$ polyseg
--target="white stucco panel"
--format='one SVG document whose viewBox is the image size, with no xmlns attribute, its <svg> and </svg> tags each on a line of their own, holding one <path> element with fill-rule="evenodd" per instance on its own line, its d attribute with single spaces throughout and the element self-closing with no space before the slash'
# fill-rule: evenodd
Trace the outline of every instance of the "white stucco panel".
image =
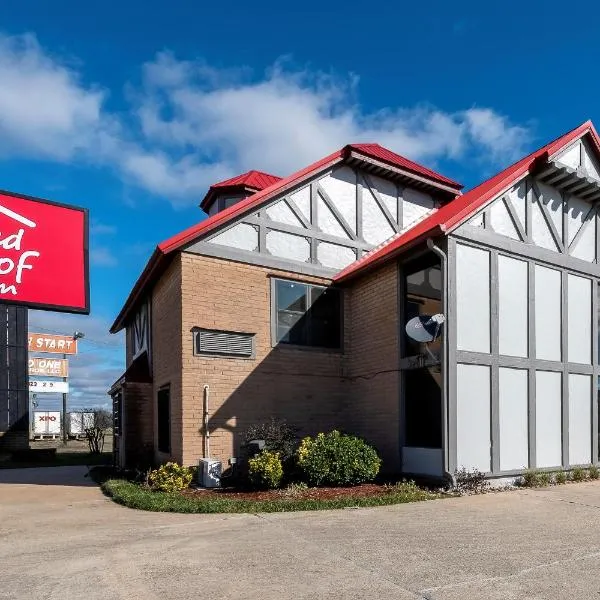
<svg viewBox="0 0 600 600">
<path fill-rule="evenodd" d="M 587 142 L 584 142 L 582 151 L 583 157 L 583 166 L 588 175 L 593 178 L 600 180 L 600 166 L 596 158 L 595 154 L 592 150 Z"/>
<path fill-rule="evenodd" d="M 348 239 L 349 237 L 336 217 L 326 204 L 322 197 L 318 194 L 317 203 L 317 216 L 318 226 L 321 231 L 328 234 Z"/>
<path fill-rule="evenodd" d="M 248 251 L 256 251 L 258 248 L 258 231 L 254 226 L 244 223 L 240 223 L 221 233 L 209 240 L 209 243 L 221 245 Z"/>
<path fill-rule="evenodd" d="M 582 225 L 583 229 L 579 238 L 574 242 L 568 252 L 574 257 L 590 262 L 594 262 L 596 255 L 596 229 L 595 224 L 596 218 L 594 214 Z"/>
<path fill-rule="evenodd" d="M 368 242 L 376 245 L 390 238 L 395 233 L 386 217 L 380 208 L 367 186 L 363 191 L 362 207 L 363 211 L 363 237 Z"/>
<path fill-rule="evenodd" d="M 395 221 L 398 222 L 397 191 L 395 183 L 377 176 L 369 175 L 370 181 L 379 194 L 382 201 Z"/>
<path fill-rule="evenodd" d="M 546 360 L 561 361 L 561 334 L 562 328 L 561 324 L 562 288 L 561 275 L 560 271 L 541 266 L 536 264 L 534 268 L 535 288 L 534 292 L 535 308 L 535 350 L 536 358 Z"/>
<path fill-rule="evenodd" d="M 489 213 L 490 215 L 491 226 L 496 233 L 509 237 L 516 240 L 520 240 L 520 237 L 504 201 L 501 197 L 491 205 Z"/>
<path fill-rule="evenodd" d="M 303 227 L 302 222 L 296 217 L 291 209 L 285 201 L 286 200 L 280 200 L 280 201 L 268 207 L 265 211 L 268 218 L 274 221 L 298 227 Z"/>
<path fill-rule="evenodd" d="M 304 237 L 276 231 L 268 231 L 266 235 L 266 247 L 271 255 L 301 262 L 307 262 L 310 257 L 310 242 Z"/>
<path fill-rule="evenodd" d="M 306 186 L 290 195 L 290 199 L 295 203 L 307 221 L 311 222 L 311 193 L 310 186 Z"/>
<path fill-rule="evenodd" d="M 481 213 L 477 214 L 467 221 L 467 224 L 474 227 L 484 227 L 484 212 L 479 212 Z"/>
<path fill-rule="evenodd" d="M 536 441 L 536 467 L 555 467 L 562 465 L 562 410 L 561 406 L 562 390 L 562 376 L 560 372 L 536 371 L 536 415 L 535 419 Z"/>
<path fill-rule="evenodd" d="M 568 311 L 568 349 L 567 353 L 569 362 L 587 364 L 591 364 L 592 338 L 592 283 L 590 279 L 569 274 L 567 279 Z"/>
<path fill-rule="evenodd" d="M 574 196 L 570 196 L 568 200 L 567 215 L 568 239 L 569 246 L 582 226 L 592 207 L 591 203 Z"/>
<path fill-rule="evenodd" d="M 592 423 L 591 405 L 592 401 L 592 392 L 591 379 L 590 375 L 569 374 L 568 384 L 569 392 L 569 465 L 587 464 L 591 462 L 592 445 L 591 441 Z"/>
<path fill-rule="evenodd" d="M 505 368 L 499 367 L 499 414 L 500 436 L 500 469 L 504 471 L 522 469 L 529 467 L 528 443 L 528 371 L 524 369 Z"/>
<path fill-rule="evenodd" d="M 317 260 L 324 266 L 342 269 L 356 260 L 356 256 L 355 251 L 351 248 L 325 242 L 319 242 L 317 248 Z"/>
<path fill-rule="evenodd" d="M 565 149 L 562 153 L 557 156 L 555 160 L 560 163 L 569 167 L 576 169 L 580 166 L 580 152 L 581 154 L 580 145 L 581 142 L 578 140 L 570 146 Z"/>
<path fill-rule="evenodd" d="M 329 197 L 337 209 L 347 222 L 353 232 L 356 233 L 356 173 L 350 168 L 345 166 L 336 169 L 330 174 L 319 180 L 320 185 Z"/>
<path fill-rule="evenodd" d="M 488 251 L 474 248 L 461 244 L 456 245 L 456 303 L 457 325 L 457 346 L 460 350 L 490 353 L 490 255 Z"/>
<path fill-rule="evenodd" d="M 563 210 L 563 197 L 558 189 L 538 181 L 537 186 L 542 198 L 542 202 L 546 208 L 558 234 L 560 240 L 562 241 L 563 237 L 562 232 Z"/>
<path fill-rule="evenodd" d="M 402 215 L 403 219 L 402 226 L 404 228 L 421 218 L 433 209 L 435 205 L 431 196 L 422 192 L 409 188 L 405 188 L 402 193 L 403 200 L 402 211 Z"/>
<path fill-rule="evenodd" d="M 531 226 L 531 232 L 533 241 L 537 246 L 558 252 L 558 248 L 556 244 L 537 200 L 532 203 L 531 212 L 532 221 Z"/>
<path fill-rule="evenodd" d="M 507 198 L 511 205 L 524 231 L 526 230 L 526 200 L 527 184 L 525 180 L 524 180 L 511 189 L 507 195 Z"/>
<path fill-rule="evenodd" d="M 482 472 L 491 472 L 491 455 L 490 416 L 491 412 L 490 377 L 490 367 L 477 365 L 457 364 L 457 429 L 456 433 L 457 443 L 457 468 L 476 469 Z"/>
</svg>

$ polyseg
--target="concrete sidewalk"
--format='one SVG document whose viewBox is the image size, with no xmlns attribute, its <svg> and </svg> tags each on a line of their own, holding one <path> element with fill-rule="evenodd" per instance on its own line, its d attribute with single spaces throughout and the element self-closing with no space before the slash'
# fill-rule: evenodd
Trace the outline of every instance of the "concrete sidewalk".
<svg viewBox="0 0 600 600">
<path fill-rule="evenodd" d="M 89 485 L 80 466 L 60 474 L 67 485 L 47 485 L 53 474 L 44 473 L 44 484 L 37 484 L 33 473 L 11 475 L 7 484 L 5 472 L 0 477 L 0 599 L 87 599 L 91 600 L 134 599 L 242 598 L 267 600 L 284 598 L 429 599 L 503 599 L 524 598 L 555 599 L 600 597 L 600 483 L 574 484 L 535 491 L 520 491 L 372 509 L 260 515 L 182 515 L 139 512 L 121 508 L 102 496 L 98 489 Z"/>
</svg>

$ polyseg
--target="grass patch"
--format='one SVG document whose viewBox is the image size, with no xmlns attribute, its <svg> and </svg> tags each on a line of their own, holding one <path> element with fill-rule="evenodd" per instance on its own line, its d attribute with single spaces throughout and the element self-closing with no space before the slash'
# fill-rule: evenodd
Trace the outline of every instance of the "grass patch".
<svg viewBox="0 0 600 600">
<path fill-rule="evenodd" d="M 110 479 L 101 484 L 102 491 L 116 502 L 127 507 L 142 510 L 158 512 L 201 513 L 260 513 L 335 509 L 351 507 L 374 507 L 435 499 L 443 496 L 422 489 L 411 483 L 403 483 L 388 487 L 383 493 L 371 496 L 334 498 L 330 499 L 311 499 L 292 497 L 256 501 L 239 499 L 219 498 L 208 492 L 205 497 L 199 496 L 190 497 L 177 493 L 154 492 L 135 483 L 120 479 Z"/>
</svg>

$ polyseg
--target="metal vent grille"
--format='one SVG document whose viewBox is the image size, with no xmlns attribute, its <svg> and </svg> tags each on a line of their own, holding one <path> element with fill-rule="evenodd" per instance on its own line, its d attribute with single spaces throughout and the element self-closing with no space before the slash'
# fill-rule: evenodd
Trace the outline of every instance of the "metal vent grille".
<svg viewBox="0 0 600 600">
<path fill-rule="evenodd" d="M 229 332 L 209 330 L 198 330 L 196 333 L 196 354 L 221 355 L 243 357 L 253 357 L 253 334 Z"/>
</svg>

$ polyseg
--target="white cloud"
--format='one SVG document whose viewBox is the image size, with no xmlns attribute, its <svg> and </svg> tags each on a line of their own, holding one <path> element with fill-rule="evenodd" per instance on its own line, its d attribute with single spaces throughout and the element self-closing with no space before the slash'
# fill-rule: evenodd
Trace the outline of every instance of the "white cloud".
<svg viewBox="0 0 600 600">
<path fill-rule="evenodd" d="M 1 153 L 65 160 L 69 159 L 76 151 L 89 148 L 93 141 L 110 122 L 101 112 L 105 92 L 84 86 L 77 71 L 54 59 L 43 51 L 34 35 L 12 36 L 0 35 L 0 135 L 3 141 Z"/>
<path fill-rule="evenodd" d="M 117 266 L 118 262 L 117 258 L 108 247 L 101 246 L 97 246 L 90 249 L 90 259 L 91 263 L 98 266 L 107 267 Z"/>
<path fill-rule="evenodd" d="M 141 66 L 143 83 L 137 90 L 128 85 L 130 110 L 113 115 L 106 107 L 107 92 L 96 85 L 85 84 L 84 67 L 50 55 L 31 34 L 12 37 L 0 35 L 0 133 L 3 143 L 0 153 L 58 160 L 85 160 L 114 168 L 127 182 L 163 196 L 175 205 L 195 203 L 211 183 L 254 167 L 284 176 L 351 141 L 376 141 L 417 161 L 434 166 L 439 159 L 461 160 L 474 155 L 493 164 L 505 163 L 522 153 L 530 135 L 526 127 L 514 124 L 505 116 L 486 106 L 451 112 L 427 105 L 405 106 L 401 97 L 383 98 L 380 110 L 367 110 L 359 104 L 358 79 L 352 75 L 343 78 L 294 68 L 282 60 L 258 77 L 246 68 L 216 69 L 202 61 L 180 61 L 168 52 L 159 53 L 153 60 Z"/>
<path fill-rule="evenodd" d="M 78 342 L 78 355 L 69 357 L 70 365 L 70 391 L 68 403 L 70 409 L 94 406 L 107 406 L 111 403 L 107 393 L 110 386 L 124 371 L 124 334 L 112 335 L 108 333 L 110 321 L 102 317 L 64 314 L 30 310 L 29 315 L 29 331 L 36 332 L 69 335 L 76 331 L 82 331 L 86 336 Z M 58 408 L 62 399 L 58 396 L 49 394 L 39 399 L 44 402 L 39 408 L 50 409 Z"/>
</svg>

